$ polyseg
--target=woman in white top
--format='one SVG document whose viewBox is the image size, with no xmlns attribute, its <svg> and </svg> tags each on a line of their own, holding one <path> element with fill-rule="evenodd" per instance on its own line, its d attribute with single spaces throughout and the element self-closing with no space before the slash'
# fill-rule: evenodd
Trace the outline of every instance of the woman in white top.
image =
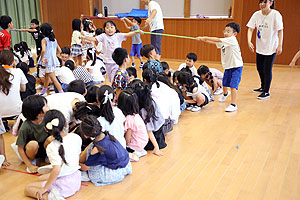
<svg viewBox="0 0 300 200">
<path fill-rule="evenodd" d="M 260 10 L 255 12 L 250 19 L 247 25 L 248 29 L 248 44 L 250 51 L 254 52 L 254 46 L 251 41 L 252 35 L 255 28 L 257 29 L 256 40 L 256 63 L 261 82 L 261 87 L 252 91 L 262 93 L 256 98 L 261 99 L 265 99 L 270 97 L 269 91 L 271 83 L 272 77 L 272 68 L 276 55 L 280 55 L 282 53 L 283 33 L 283 23 L 281 14 L 276 10 L 274 10 L 274 6 L 275 0 L 259 0 L 259 4 Z"/>
</svg>

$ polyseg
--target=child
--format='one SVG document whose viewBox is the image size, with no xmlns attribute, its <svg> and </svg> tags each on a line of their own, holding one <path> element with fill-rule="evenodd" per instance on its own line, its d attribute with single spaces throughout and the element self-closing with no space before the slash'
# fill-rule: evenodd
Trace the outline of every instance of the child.
<svg viewBox="0 0 300 200">
<path fill-rule="evenodd" d="M 119 108 L 115 107 L 112 106 L 113 94 L 114 94 L 113 90 L 110 86 L 106 85 L 102 85 L 97 91 L 97 99 L 99 106 L 100 110 L 98 120 L 102 126 L 103 127 L 103 131 L 107 131 L 111 133 L 120 143 L 125 149 L 126 147 L 126 142 L 124 136 L 124 123 L 126 119 L 122 112 Z"/>
<path fill-rule="evenodd" d="M 128 74 L 129 77 L 128 80 L 129 83 L 135 79 L 137 78 L 137 70 L 135 68 L 131 67 L 127 67 L 126 70 Z"/>
<path fill-rule="evenodd" d="M 104 68 L 104 63 L 99 59 L 97 59 L 96 51 L 95 48 L 89 48 L 87 51 L 87 57 L 88 61 L 86 64 L 86 68 L 92 76 L 93 78 L 93 82 L 89 84 L 101 84 L 105 80 L 102 74 L 101 69 L 103 66 Z"/>
<path fill-rule="evenodd" d="M 122 42 L 126 40 L 128 38 L 138 33 L 134 32 L 124 33 L 119 33 L 119 29 L 118 31 L 116 24 L 113 21 L 109 20 L 104 23 L 104 28 L 105 34 L 101 34 L 93 38 L 85 36 L 82 36 L 83 39 L 86 39 L 92 41 L 96 41 L 103 44 L 103 48 L 104 56 L 103 54 L 104 60 L 103 58 L 108 77 L 108 81 L 112 83 L 116 71 L 117 71 L 118 67 L 112 58 L 112 54 L 116 48 L 121 47 Z"/>
<path fill-rule="evenodd" d="M 63 90 L 65 93 L 67 90 L 68 84 L 73 81 L 75 80 L 75 78 L 72 71 L 67 67 L 66 66 L 63 66 L 55 68 L 55 74 L 60 83 Z"/>
<path fill-rule="evenodd" d="M 193 76 L 198 76 L 196 67 L 194 65 L 197 60 L 197 55 L 194 53 L 188 53 L 186 57 L 186 59 L 185 63 L 183 63 L 179 66 L 178 71 L 179 71 L 184 68 L 189 68 L 191 71 Z"/>
<path fill-rule="evenodd" d="M 5 149 L 5 145 L 4 138 L 2 134 L 6 133 L 7 132 L 5 127 L 2 121 L 1 116 L 0 117 L 0 168 L 1 168 L 3 164 L 4 167 L 8 167 L 10 164 L 6 159 Z"/>
<path fill-rule="evenodd" d="M 16 68 L 18 68 L 22 70 L 28 82 L 26 85 L 26 91 L 24 92 L 20 92 L 21 97 L 22 101 L 28 96 L 36 94 L 35 83 L 36 85 L 36 80 L 33 75 L 29 74 L 29 68 L 27 64 L 23 62 L 17 64 Z"/>
<path fill-rule="evenodd" d="M 92 84 L 93 83 L 93 79 L 92 75 L 88 72 L 86 68 L 78 65 L 78 66 L 75 67 L 74 62 L 72 60 L 68 60 L 65 62 L 65 66 L 69 68 L 72 72 L 76 80 L 82 80 L 87 86 Z"/>
<path fill-rule="evenodd" d="M 25 195 L 33 198 L 40 199 L 63 199 L 71 196 L 75 194 L 80 189 L 81 185 L 81 175 L 79 170 L 79 160 L 81 143 L 81 138 L 77 135 L 73 133 L 69 133 L 65 131 L 66 122 L 64 117 L 62 113 L 56 110 L 49 110 L 45 115 L 43 120 L 44 128 L 48 133 L 52 135 L 55 139 L 47 146 L 46 151 L 52 167 L 50 174 L 46 174 L 40 177 L 38 182 L 34 182 L 27 185 L 24 191 Z"/>
<path fill-rule="evenodd" d="M 28 46 L 26 42 L 22 41 L 21 43 L 20 41 L 20 44 L 23 50 L 24 50 L 24 54 L 28 57 L 29 62 L 28 64 L 29 68 L 35 67 L 34 66 L 34 62 L 32 58 L 32 55 L 31 50 Z"/>
<path fill-rule="evenodd" d="M 21 126 L 18 132 L 18 137 L 16 143 L 17 147 L 17 155 L 20 155 L 20 158 L 25 164 L 29 173 L 36 173 L 38 167 L 34 165 L 35 163 L 33 162 L 36 158 L 43 159 L 46 157 L 46 153 L 45 149 L 52 139 L 49 135 L 45 130 L 42 121 L 45 114 L 49 109 L 47 102 L 44 96 L 36 95 L 31 95 L 24 99 L 22 107 L 22 113 L 26 119 Z"/>
<path fill-rule="evenodd" d="M 102 43 L 98 43 L 96 47 L 97 52 L 97 56 L 99 56 L 103 61 L 103 50 Z M 103 33 L 103 29 L 101 28 L 97 28 L 95 32 L 96 33 L 96 37 L 97 36 Z"/>
<path fill-rule="evenodd" d="M 72 32 L 71 47 L 71 55 L 73 58 L 75 63 L 79 65 L 82 65 L 82 48 L 80 36 L 81 36 L 81 20 L 79 19 L 73 19 L 72 24 L 73 34 Z"/>
<path fill-rule="evenodd" d="M 129 76 L 126 70 L 126 68 L 129 64 L 130 60 L 128 56 L 127 50 L 123 48 L 116 48 L 113 53 L 112 56 L 113 59 L 119 67 L 116 72 L 112 83 L 112 86 L 116 95 L 116 99 L 118 99 L 118 97 L 121 91 L 126 89 L 128 85 Z"/>
<path fill-rule="evenodd" d="M 0 17 L 0 27 L 4 30 L 1 30 L 0 35 L 0 50 L 10 50 L 11 44 L 11 36 L 9 32 L 13 27 L 12 19 L 8 16 L 4 15 Z"/>
<path fill-rule="evenodd" d="M 214 68 L 208 68 L 207 66 L 203 65 L 202 65 L 198 68 L 197 72 L 200 77 L 212 88 L 212 93 L 216 95 L 222 94 L 223 90 L 222 89 L 222 85 L 223 73 L 218 70 Z"/>
<path fill-rule="evenodd" d="M 47 92 L 49 83 L 49 79 L 51 79 L 54 84 L 59 92 L 63 92 L 62 88 L 56 77 L 54 72 L 56 67 L 60 65 L 58 60 L 56 56 L 56 54 L 61 52 L 61 50 L 54 35 L 53 30 L 51 25 L 47 23 L 45 23 L 41 25 L 41 31 L 45 37 L 42 41 L 42 49 L 41 56 L 38 61 L 38 62 L 42 67 L 46 68 L 44 86 L 42 90 L 39 94 L 39 95 L 43 95 Z"/>
<path fill-rule="evenodd" d="M 82 21 L 83 26 L 83 30 L 82 32 L 83 36 L 95 37 L 95 32 L 96 28 L 92 21 L 86 18 L 85 17 Z M 87 51 L 89 48 L 94 48 L 95 46 L 94 42 L 88 41 L 89 40 L 84 40 L 82 41 L 82 45 L 83 61 L 87 60 L 86 59 Z"/>
<path fill-rule="evenodd" d="M 164 153 L 159 150 L 164 148 L 168 145 L 165 142 L 165 137 L 163 131 L 163 126 L 165 122 L 165 121 L 158 106 L 154 101 L 152 98 L 151 93 L 151 88 L 145 84 L 145 83 L 140 80 L 137 79 L 132 82 L 131 81 L 130 87 L 135 89 L 134 90 L 134 91 L 138 98 L 138 102 L 141 115 L 145 123 L 149 138 L 148 144 L 146 145 L 144 149 L 147 150 L 153 150 L 154 155 L 162 156 L 163 154 Z"/>
<path fill-rule="evenodd" d="M 62 62 L 62 66 L 65 66 L 65 62 L 69 60 L 73 61 L 74 62 L 72 58 L 71 57 L 71 52 L 70 48 L 66 47 L 62 47 L 64 48 L 61 48 L 61 52 L 60 54 Z"/>
<path fill-rule="evenodd" d="M 146 63 L 150 63 L 146 65 L 147 67 L 155 69 L 158 73 L 161 72 L 163 72 L 163 68 L 160 63 L 159 60 L 156 60 L 157 55 L 156 52 L 155 47 L 151 44 L 146 44 L 148 45 L 144 45 L 141 49 L 141 55 L 147 58 L 148 59 Z M 143 66 L 143 70 L 147 69 L 146 68 L 144 64 Z"/>
<path fill-rule="evenodd" d="M 233 22 L 226 25 L 224 32 L 224 38 L 206 37 L 198 37 L 197 40 L 206 42 L 216 44 L 218 48 L 221 48 L 221 57 L 222 65 L 225 70 L 223 80 L 223 94 L 219 100 L 220 102 L 224 102 L 229 95 L 230 91 L 228 91 L 228 87 L 230 87 L 231 91 L 231 104 L 224 110 L 227 112 L 232 112 L 237 111 L 236 99 L 237 97 L 237 91 L 241 78 L 243 67 L 243 63 L 240 48 L 236 36 L 240 32 L 240 28 L 239 24 Z"/>
<path fill-rule="evenodd" d="M 88 116 L 82 121 L 81 126 L 81 130 L 84 136 L 84 137 L 93 139 L 93 143 L 88 146 L 83 152 L 80 157 L 80 165 L 82 171 L 87 171 L 89 178 L 95 186 L 100 186 L 112 184 L 120 182 L 125 178 L 125 176 L 132 173 L 132 169 L 128 153 L 120 143 L 108 132 L 103 130 L 101 125 L 95 116 Z"/>
<path fill-rule="evenodd" d="M 300 49 L 294 56 L 292 60 L 289 65 L 289 66 L 294 67 L 295 66 L 297 61 L 300 57 Z"/>
<path fill-rule="evenodd" d="M 132 67 L 135 67 L 134 58 L 135 54 L 140 60 L 140 64 L 141 62 L 140 68 L 142 68 L 143 64 L 144 64 L 141 56 L 140 51 L 142 47 L 142 41 L 140 35 L 141 34 L 137 34 L 132 37 L 132 45 L 130 54 L 132 61 Z M 124 23 L 126 28 L 132 31 L 140 30 L 141 18 L 139 17 L 134 17 L 132 21 L 131 21 L 127 18 L 125 17 L 121 19 Z M 131 25 L 130 28 L 127 24 L 128 23 Z"/>
<path fill-rule="evenodd" d="M 144 121 L 143 120 L 139 114 L 139 110 L 138 101 L 136 94 L 133 91 L 125 90 L 120 93 L 120 95 L 118 99 L 118 106 L 122 111 L 126 118 L 125 125 L 125 138 L 128 152 L 136 154 L 139 157 L 145 156 L 147 153 L 144 149 L 148 142 L 149 138 Z"/>
</svg>

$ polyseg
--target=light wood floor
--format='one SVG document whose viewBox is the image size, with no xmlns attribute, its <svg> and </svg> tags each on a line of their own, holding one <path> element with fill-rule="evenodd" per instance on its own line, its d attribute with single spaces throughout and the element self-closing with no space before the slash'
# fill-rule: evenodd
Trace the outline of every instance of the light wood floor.
<svg viewBox="0 0 300 200">
<path fill-rule="evenodd" d="M 258 100 L 251 90 L 260 86 L 255 65 L 245 64 L 238 94 L 238 111 L 234 113 L 227 113 L 223 110 L 229 105 L 229 99 L 224 103 L 219 103 L 217 95 L 215 102 L 210 103 L 197 113 L 184 111 L 173 131 L 166 136 L 168 147 L 163 150 L 165 156 L 157 157 L 149 152 L 147 156 L 142 158 L 139 162 L 133 164 L 133 173 L 125 178 L 123 182 L 116 184 L 97 188 L 90 183 L 84 183 L 80 191 L 69 199 L 188 199 L 243 199 L 273 199 L 300 199 L 300 86 L 299 82 L 300 68 L 291 68 L 287 66 L 274 66 L 273 71 L 273 80 L 271 90 L 271 98 L 267 100 Z M 26 199 L 23 193 L 25 185 L 36 180 L 36 176 L 0 169 L 0 199 Z M 25 171 L 25 166 L 17 158 L 10 146 L 15 139 L 9 132 L 4 135 L 8 159 L 12 164 L 11 169 Z M 169 61 L 170 65 L 175 68 L 181 63 L 177 61 Z M 207 63 L 211 67 L 221 69 L 221 65 L 214 63 Z"/>
</svg>

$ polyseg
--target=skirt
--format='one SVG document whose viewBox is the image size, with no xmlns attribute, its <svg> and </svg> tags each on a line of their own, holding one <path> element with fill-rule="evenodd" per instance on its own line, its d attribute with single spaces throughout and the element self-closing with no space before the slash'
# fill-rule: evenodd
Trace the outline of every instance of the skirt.
<svg viewBox="0 0 300 200">
<path fill-rule="evenodd" d="M 71 56 L 75 57 L 78 56 L 82 55 L 82 49 L 81 45 L 77 44 L 73 44 L 71 47 Z"/>
<path fill-rule="evenodd" d="M 132 167 L 130 162 L 125 166 L 127 167 L 116 169 L 112 169 L 102 166 L 103 165 L 91 166 L 88 170 L 88 175 L 92 183 L 96 186 L 102 186 L 116 183 L 120 182 L 124 179 L 126 175 L 128 175 L 132 173 Z M 87 159 L 90 154 L 90 153 L 92 149 L 92 144 L 87 151 Z"/>
</svg>

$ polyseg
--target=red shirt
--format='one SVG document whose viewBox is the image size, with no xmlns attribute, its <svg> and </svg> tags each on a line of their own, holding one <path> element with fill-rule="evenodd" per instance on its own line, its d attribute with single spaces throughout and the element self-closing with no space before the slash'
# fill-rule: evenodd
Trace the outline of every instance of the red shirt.
<svg viewBox="0 0 300 200">
<path fill-rule="evenodd" d="M 8 47 L 8 49 L 10 49 L 11 43 L 11 37 L 10 33 L 5 30 L 2 30 L 0 33 L 0 50 L 5 50 L 3 49 Z"/>
</svg>

